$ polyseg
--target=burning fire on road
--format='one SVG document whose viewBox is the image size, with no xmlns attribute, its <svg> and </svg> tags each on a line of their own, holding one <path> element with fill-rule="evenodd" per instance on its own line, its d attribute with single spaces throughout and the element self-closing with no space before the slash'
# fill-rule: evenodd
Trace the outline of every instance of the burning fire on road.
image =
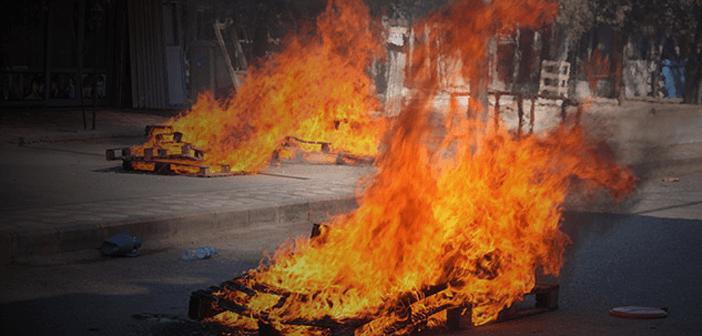
<svg viewBox="0 0 702 336">
<path fill-rule="evenodd" d="M 421 38 L 407 78 L 418 88 L 390 128 L 376 162 L 377 171 L 358 198 L 359 209 L 326 222 L 314 239 L 300 238 L 283 245 L 261 265 L 215 291 L 210 321 L 243 333 L 306 335 L 402 335 L 441 325 L 457 308 L 477 326 L 496 320 L 501 312 L 536 289 L 536 274 L 558 275 L 569 239 L 560 229 L 563 203 L 570 192 L 587 193 L 606 188 L 616 201 L 626 196 L 634 187 L 634 175 L 601 153 L 601 145 L 576 123 L 565 123 L 543 134 L 520 135 L 485 120 L 486 107 L 472 99 L 467 113 L 453 96 L 446 110 L 437 111 L 434 101 L 439 92 L 439 82 L 430 67 L 439 57 L 460 63 L 460 77 L 475 78 L 489 36 L 521 26 L 536 28 L 554 19 L 558 5 L 547 0 L 503 1 L 462 0 L 437 11 L 415 26 Z M 363 71 L 379 47 L 368 31 L 370 16 L 361 1 L 330 1 L 317 26 L 319 38 L 310 43 L 292 38 L 288 49 L 251 74 L 244 87 L 224 105 L 204 95 L 192 111 L 171 124 L 198 146 L 207 147 L 212 158 L 230 164 L 234 170 L 255 171 L 262 168 L 286 135 L 329 141 L 345 151 L 373 156 L 386 125 L 368 114 L 378 103 L 367 94 L 371 83 Z M 441 126 L 433 124 L 436 115 L 443 116 Z M 343 119 L 343 126 L 330 126 Z M 439 42 L 441 47 L 428 47 Z"/>
<path fill-rule="evenodd" d="M 213 173 L 256 173 L 267 166 L 273 156 L 284 159 L 300 154 L 325 152 L 328 163 L 343 162 L 370 161 L 378 152 L 378 145 L 387 128 L 387 121 L 377 112 L 381 105 L 375 96 L 372 82 L 366 72 L 373 58 L 382 57 L 383 49 L 370 28 L 370 16 L 362 3 L 353 1 L 334 3 L 334 10 L 328 10 L 318 18 L 315 35 L 304 34 L 289 37 L 286 49 L 263 62 L 259 67 L 249 70 L 245 81 L 228 100 L 218 101 L 209 93 L 201 94 L 190 111 L 169 121 L 168 125 L 147 133 L 148 142 L 124 151 L 123 156 L 130 169 L 154 172 L 156 163 L 170 166 L 169 172 L 197 175 L 198 168 L 208 167 Z M 155 159 L 144 160 L 144 150 L 150 150 L 157 156 L 159 149 L 162 155 Z M 193 157 L 189 152 L 192 148 L 204 155 Z M 175 132 L 178 139 L 174 149 L 171 137 Z M 166 132 L 167 142 L 161 141 Z M 326 158 L 316 158 L 315 162 Z"/>
</svg>

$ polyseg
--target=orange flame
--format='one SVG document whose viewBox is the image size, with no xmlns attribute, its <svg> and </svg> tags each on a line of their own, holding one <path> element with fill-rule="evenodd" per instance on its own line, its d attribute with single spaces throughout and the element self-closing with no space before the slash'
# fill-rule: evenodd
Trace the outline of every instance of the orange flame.
<svg viewBox="0 0 702 336">
<path fill-rule="evenodd" d="M 281 305 L 269 294 L 259 293 L 248 299 L 235 292 L 222 292 L 223 296 L 246 305 L 253 313 L 249 317 L 223 313 L 214 320 L 248 329 L 257 328 L 253 315 L 263 315 L 278 328 L 289 334 L 316 334 L 318 330 L 294 328 L 285 323 L 297 319 L 321 319 L 327 316 L 340 321 L 361 318 L 376 319 L 356 331 L 356 335 L 382 334 L 383 320 L 395 319 L 393 308 L 399 298 L 408 294 L 421 296 L 421 289 L 444 284 L 446 289 L 424 302 L 416 302 L 412 308 L 420 311 L 430 306 L 472 306 L 472 322 L 482 324 L 494 320 L 500 311 L 519 300 L 534 287 L 536 271 L 557 275 L 563 263 L 563 251 L 570 240 L 560 229 L 562 205 L 575 180 L 580 180 L 586 187 L 606 187 L 619 200 L 632 190 L 635 181 L 632 173 L 598 154 L 598 146 L 579 127 L 563 126 L 546 134 L 520 137 L 502 128 L 487 128 L 483 121 L 460 110 L 454 97 L 445 112 L 432 108 L 439 82 L 426 67 L 431 66 L 433 58 L 449 55 L 461 61 L 463 77 L 479 70 L 471 66 L 484 52 L 484 37 L 516 25 L 536 27 L 554 18 L 556 3 L 537 0 L 504 1 L 462 0 L 428 17 L 421 27 L 431 27 L 429 43 L 441 39 L 443 48 L 425 53 L 419 52 L 412 71 L 415 87 L 421 87 L 391 129 L 385 149 L 376 164 L 378 171 L 363 193 L 358 196 L 359 209 L 334 218 L 316 239 L 296 239 L 280 247 L 268 263 L 248 272 L 246 279 L 251 284 L 265 284 L 298 294 L 300 298 L 287 300 Z M 436 115 L 445 115 L 443 126 L 432 123 Z M 432 141 L 440 133 L 440 142 Z M 409 330 L 395 330 L 399 335 Z"/>
<path fill-rule="evenodd" d="M 250 70 L 244 82 L 235 95 L 225 102 L 217 102 L 209 92 L 201 95 L 188 113 L 171 121 L 173 128 L 185 134 L 183 139 L 207 151 L 206 162 L 215 164 L 226 163 L 235 171 L 256 172 L 268 165 L 272 154 L 288 136 L 317 141 L 330 142 L 333 150 L 361 156 L 377 155 L 377 146 L 386 127 L 384 119 L 371 115 L 380 106 L 373 93 L 374 89 L 366 70 L 373 58 L 381 55 L 380 45 L 371 31 L 369 10 L 359 1 L 329 1 L 325 12 L 317 20 L 317 35 L 310 37 L 290 37 L 285 49 L 265 62 L 258 68 Z"/>
</svg>

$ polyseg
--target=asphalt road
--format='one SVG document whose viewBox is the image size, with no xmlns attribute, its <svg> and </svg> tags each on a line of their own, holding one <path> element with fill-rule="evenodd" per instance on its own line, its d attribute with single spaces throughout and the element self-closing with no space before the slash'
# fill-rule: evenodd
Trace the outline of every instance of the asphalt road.
<svg viewBox="0 0 702 336">
<path fill-rule="evenodd" d="M 101 258 L 98 252 L 67 255 L 62 258 L 47 259 L 45 263 L 25 265 L 0 266 L 0 302 L 0 335 L 152 335 L 154 330 L 174 324 L 176 328 L 160 335 L 173 334 L 173 330 L 183 331 L 177 317 L 186 317 L 189 294 L 193 290 L 205 288 L 231 278 L 257 265 L 265 251 L 270 252 L 287 238 L 298 235 L 309 235 L 310 227 L 292 224 L 284 227 L 266 226 L 247 231 L 239 230 L 236 235 L 225 236 L 210 240 L 185 242 L 176 247 L 160 249 L 145 242 L 142 255 L 134 258 Z M 212 259 L 191 261 L 180 260 L 183 249 L 206 245 L 215 246 L 220 253 Z M 137 319 L 132 316 L 140 314 L 153 314 L 162 318 Z"/>
<path fill-rule="evenodd" d="M 84 256 L 79 260 L 74 256 L 64 261 L 56 259 L 45 265 L 22 265 L 4 266 L 0 280 L 0 326 L 3 335 L 194 335 L 206 333 L 195 323 L 185 321 L 189 293 L 231 278 L 256 265 L 265 251 L 270 252 L 287 237 L 309 234 L 307 225 L 292 225 L 284 227 L 263 227 L 214 240 L 186 242 L 181 247 L 212 245 L 220 249 L 220 254 L 213 259 L 187 262 L 179 260 L 181 248 L 158 250 L 145 244 L 144 255 L 136 258 L 103 259 L 94 254 Z M 560 307 L 558 311 L 513 321 L 483 326 L 454 335 L 702 335 L 702 288 L 699 280 L 702 276 L 702 220 L 669 219 L 632 215 L 617 215 L 570 213 L 565 220 L 565 229 L 573 239 L 560 280 L 561 288 Z M 607 316 L 609 308 L 620 305 L 641 305 L 670 308 L 670 316 L 660 320 L 625 320 Z"/>
</svg>

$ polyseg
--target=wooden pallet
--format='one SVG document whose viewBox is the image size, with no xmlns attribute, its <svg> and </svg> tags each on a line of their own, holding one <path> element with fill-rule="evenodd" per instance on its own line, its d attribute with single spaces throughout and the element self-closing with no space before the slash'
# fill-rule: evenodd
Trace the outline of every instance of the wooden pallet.
<svg viewBox="0 0 702 336">
<path fill-rule="evenodd" d="M 283 299 L 294 295 L 280 290 L 268 289 L 265 285 L 255 289 L 246 287 L 236 279 L 231 281 L 226 281 L 217 286 L 213 286 L 206 289 L 191 292 L 188 311 L 188 317 L 194 320 L 204 320 L 225 312 L 232 312 L 243 316 L 256 317 L 256 313 L 241 305 L 214 294 L 223 291 L 240 291 L 254 296 L 257 292 L 264 292 L 280 296 Z M 536 303 L 531 307 L 515 306 L 507 309 L 500 313 L 495 323 L 517 319 L 557 310 L 558 304 L 559 284 L 538 284 L 533 290 L 525 295 L 525 300 L 530 296 L 534 296 Z M 286 324 L 330 329 L 332 335 L 338 336 L 347 335 L 353 335 L 353 331 L 376 320 L 368 319 L 350 319 L 342 322 L 329 319 L 324 319 L 315 321 L 297 320 L 287 321 Z M 452 331 L 474 328 L 471 322 L 472 311 L 470 306 L 456 307 L 442 306 L 430 311 L 426 316 L 427 317 L 445 310 L 447 318 L 443 328 Z M 426 291 L 428 297 L 442 291 L 444 287 L 437 286 L 431 291 Z M 392 328 L 399 330 L 408 326 L 400 319 Z M 263 322 L 264 330 L 259 330 L 259 335 L 268 335 L 265 330 L 267 324 L 264 317 L 261 317 Z"/>
<path fill-rule="evenodd" d="M 281 322 L 286 324 L 328 329 L 330 335 L 341 336 L 352 336 L 357 329 L 376 322 L 392 317 L 395 322 L 380 325 L 385 334 L 391 335 L 398 331 L 422 330 L 429 316 L 445 311 L 447 319 L 444 326 L 446 330 L 462 330 L 473 328 L 471 321 L 472 311 L 470 305 L 457 307 L 445 305 L 430 307 L 421 311 L 412 311 L 411 304 L 421 301 L 425 303 L 434 296 L 450 291 L 448 284 L 429 286 L 421 290 L 422 296 L 411 292 L 396 298 L 397 307 L 390 312 L 371 318 L 361 318 L 336 321 L 328 317 L 313 321 L 297 319 Z M 228 291 L 237 291 L 251 298 L 259 292 L 279 296 L 278 306 L 284 304 L 287 299 L 292 297 L 304 300 L 308 296 L 289 292 L 283 289 L 276 288 L 263 284 L 248 286 L 239 278 L 205 289 L 192 292 L 190 297 L 188 315 L 192 320 L 205 320 L 226 311 L 253 318 L 258 319 L 258 335 L 280 335 L 268 321 L 265 313 L 259 314 L 238 303 L 228 300 L 224 296 L 216 294 Z M 558 309 L 559 284 L 537 284 L 530 292 L 524 295 L 524 302 L 530 302 L 529 297 L 534 296 L 533 305 L 515 305 L 501 312 L 495 322 L 502 322 L 552 311 Z M 323 224 L 314 224 L 311 234 L 312 240 L 330 228 Z"/>
<path fill-rule="evenodd" d="M 182 154 L 169 154 L 163 150 L 158 150 L 155 156 L 152 148 L 148 148 L 144 150 L 144 156 L 134 156 L 129 148 L 114 148 L 106 150 L 106 158 L 108 161 L 123 160 L 123 168 L 127 170 L 164 174 L 179 174 L 188 176 L 207 177 L 217 177 L 239 175 L 244 174 L 241 172 L 233 172 L 229 165 L 224 164 L 212 165 L 207 165 L 202 162 L 204 155 L 200 150 L 184 149 Z"/>
<path fill-rule="evenodd" d="M 206 165 L 196 162 L 191 163 L 165 158 L 161 159 L 155 158 L 148 160 L 141 158 L 134 158 L 132 159 L 123 161 L 123 167 L 128 170 L 145 172 L 169 175 L 175 174 L 182 175 L 200 177 L 220 177 L 240 175 L 245 173 L 232 171 L 229 165 L 224 164 L 218 165 Z"/>
<path fill-rule="evenodd" d="M 205 164 L 205 151 L 183 141 L 183 133 L 175 132 L 171 126 L 163 125 L 147 125 L 144 131 L 153 147 L 136 146 L 125 148 L 116 148 L 106 149 L 105 156 L 108 161 L 122 160 L 124 170 L 163 174 L 175 174 L 202 177 L 215 177 L 239 175 L 244 173 L 231 171 L 230 165 L 224 164 Z"/>
</svg>

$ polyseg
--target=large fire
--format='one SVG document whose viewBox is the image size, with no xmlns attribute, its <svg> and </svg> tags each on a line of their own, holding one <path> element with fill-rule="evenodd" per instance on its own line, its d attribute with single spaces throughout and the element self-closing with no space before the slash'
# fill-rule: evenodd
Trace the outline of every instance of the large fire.
<svg viewBox="0 0 702 336">
<path fill-rule="evenodd" d="M 520 299 L 535 286 L 536 272 L 557 275 L 563 263 L 563 252 L 570 239 L 560 230 L 562 206 L 569 191 L 588 192 L 602 186 L 618 200 L 633 189 L 634 175 L 599 154 L 600 147 L 578 125 L 563 125 L 545 134 L 520 136 L 464 110 L 453 96 L 445 109 L 434 108 L 439 86 L 431 67 L 439 56 L 459 63 L 466 79 L 481 69 L 473 66 L 485 55 L 486 39 L 498 32 L 507 32 L 517 26 L 535 28 L 553 19 L 557 6 L 553 2 L 541 0 L 462 0 L 431 15 L 415 27 L 418 32 L 427 29 L 413 59 L 410 79 L 418 89 L 391 128 L 383 150 L 376 163 L 377 173 L 358 197 L 359 209 L 332 219 L 317 238 L 295 240 L 280 247 L 271 259 L 246 274 L 244 280 L 250 288 L 270 286 L 297 294 L 280 304 L 275 296 L 262 292 L 249 296 L 236 291 L 222 291 L 219 295 L 249 308 L 249 314 L 222 313 L 213 320 L 240 328 L 255 331 L 260 317 L 285 334 L 322 334 L 318 329 L 291 325 L 290 321 L 331 318 L 336 321 L 366 318 L 373 321 L 356 330 L 356 335 L 386 334 L 388 322 L 403 318 L 395 309 L 398 299 L 409 294 L 419 296 L 425 288 L 440 287 L 441 291 L 412 310 L 434 312 L 427 308 L 472 306 L 472 323 L 483 324 L 495 319 L 499 312 Z M 290 127 L 275 131 L 283 111 L 309 110 L 308 99 L 325 100 L 367 88 L 369 84 L 362 71 L 367 59 L 352 59 L 351 49 L 376 49 L 364 30 L 367 11 L 359 1 L 331 1 L 317 28 L 325 40 L 350 33 L 341 51 L 318 44 L 318 56 L 304 56 L 296 76 L 280 78 L 274 70 L 270 81 L 253 78 L 225 109 L 206 98 L 191 113 L 192 117 L 210 110 L 222 118 L 185 118 L 175 122 L 176 127 L 185 129 L 232 160 L 274 147 L 278 137 L 265 135 L 231 140 L 202 134 L 209 127 L 247 133 L 253 119 L 231 120 L 242 105 L 271 116 L 259 121 L 274 134 L 283 135 Z M 309 123 L 326 118 L 315 114 L 342 109 L 358 118 L 357 109 L 372 106 L 372 101 L 355 94 L 353 101 L 335 101 L 334 108 L 308 111 Z M 331 67 L 346 63 L 347 68 L 317 83 L 314 69 Z M 272 93 L 262 99 L 243 98 L 248 89 Z M 266 161 L 263 157 L 246 161 L 246 165 L 258 167 Z M 335 81 L 342 76 L 359 76 L 352 84 Z M 279 56 L 296 66 L 296 53 Z M 353 143 L 372 153 L 375 144 Z M 376 129 L 368 121 L 363 128 L 375 136 Z M 330 15 L 339 15 L 334 25 L 325 25 Z M 310 87 L 298 90 L 298 80 L 303 79 Z M 339 29 L 346 26 L 358 29 L 354 34 Z M 421 43 L 438 43 L 440 47 L 423 47 Z M 397 329 L 392 333 L 405 334 L 412 329 Z M 431 121 L 443 115 L 441 126 Z M 295 94 L 275 94 L 276 89 Z M 471 102 L 472 112 L 478 102 Z"/>
<path fill-rule="evenodd" d="M 377 154 L 379 141 L 386 129 L 386 121 L 381 117 L 373 114 L 379 109 L 372 82 L 365 72 L 373 59 L 382 56 L 382 49 L 370 27 L 370 16 L 367 8 L 357 1 L 333 1 L 317 21 L 317 35 L 290 36 L 286 44 L 286 48 L 263 62 L 259 68 L 250 69 L 243 84 L 229 100 L 220 103 L 207 93 L 201 95 L 191 110 L 170 122 L 174 129 L 184 134 L 183 139 L 206 151 L 205 162 L 213 164 L 228 164 L 232 171 L 256 172 L 266 167 L 272 155 L 288 137 L 331 143 L 331 150 L 361 156 L 373 156 Z"/>
</svg>

